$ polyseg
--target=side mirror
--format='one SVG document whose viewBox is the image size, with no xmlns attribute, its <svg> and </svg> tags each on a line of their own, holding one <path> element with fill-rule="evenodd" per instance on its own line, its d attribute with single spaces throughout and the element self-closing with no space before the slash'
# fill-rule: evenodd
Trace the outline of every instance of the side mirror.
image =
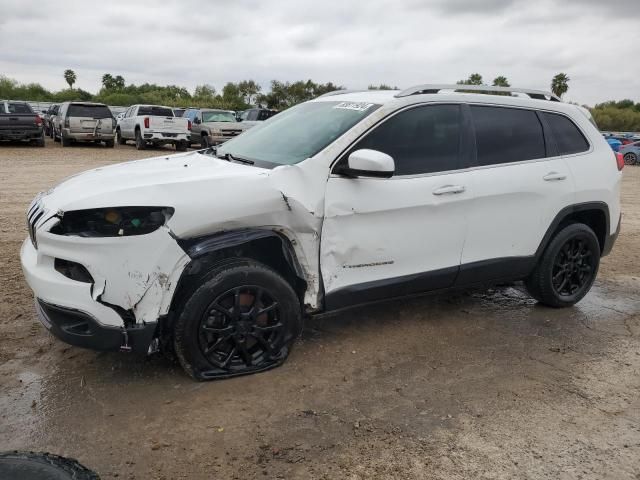
<svg viewBox="0 0 640 480">
<path fill-rule="evenodd" d="M 361 149 L 353 152 L 349 155 L 346 168 L 342 168 L 339 173 L 355 177 L 367 177 L 388 178 L 392 177 L 395 171 L 395 163 L 392 157 L 380 151 L 367 149 Z"/>
</svg>

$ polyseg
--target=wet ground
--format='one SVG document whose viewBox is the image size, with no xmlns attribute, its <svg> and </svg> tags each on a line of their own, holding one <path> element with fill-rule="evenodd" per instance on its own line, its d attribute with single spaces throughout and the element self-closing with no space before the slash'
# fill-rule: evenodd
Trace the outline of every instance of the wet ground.
<svg viewBox="0 0 640 480">
<path fill-rule="evenodd" d="M 68 346 L 49 336 L 34 315 L 31 294 L 21 278 L 18 257 L 19 243 L 25 235 L 23 212 L 33 194 L 74 172 L 128 158 L 154 155 L 159 152 L 138 152 L 131 147 L 63 149 L 50 143 L 45 149 L 0 146 L 0 281 L 0 449 L 34 449 L 74 457 L 106 478 L 167 479 L 181 478 L 472 479 L 640 479 L 640 208 L 640 167 L 624 169 L 624 228 L 612 255 L 603 260 L 600 276 L 592 292 L 574 309 L 555 310 L 537 306 L 518 286 L 384 303 L 308 322 L 302 339 L 284 367 L 258 375 L 211 383 L 196 383 L 187 378 L 178 366 L 163 358 L 97 353 Z"/>
</svg>

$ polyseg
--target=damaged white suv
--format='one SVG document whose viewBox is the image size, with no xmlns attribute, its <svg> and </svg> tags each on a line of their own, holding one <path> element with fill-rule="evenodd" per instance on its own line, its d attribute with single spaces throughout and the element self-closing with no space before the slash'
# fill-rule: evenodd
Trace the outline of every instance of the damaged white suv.
<svg viewBox="0 0 640 480">
<path fill-rule="evenodd" d="M 302 315 L 330 311 L 366 302 L 436 290 L 523 280 L 531 295 L 547 306 L 572 306 L 588 292 L 598 272 L 599 258 L 610 252 L 620 226 L 620 190 L 622 159 L 615 156 L 584 109 L 561 102 L 546 92 L 487 87 L 422 85 L 403 91 L 334 92 L 287 110 L 215 149 L 158 157 L 95 169 L 68 179 L 35 199 L 28 211 L 29 238 L 23 244 L 21 255 L 25 276 L 35 295 L 40 321 L 57 336 L 71 344 L 95 349 L 149 352 L 172 347 L 186 371 L 196 379 L 221 378 L 269 369 L 283 362 L 301 328 Z"/>
</svg>

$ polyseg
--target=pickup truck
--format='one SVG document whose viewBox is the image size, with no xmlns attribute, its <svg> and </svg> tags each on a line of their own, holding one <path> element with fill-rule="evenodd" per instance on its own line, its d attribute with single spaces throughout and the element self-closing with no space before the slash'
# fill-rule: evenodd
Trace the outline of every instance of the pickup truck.
<svg viewBox="0 0 640 480">
<path fill-rule="evenodd" d="M 198 144 L 203 148 L 207 148 L 211 146 L 218 145 L 239 135 L 250 128 L 255 125 L 242 122 L 237 122 L 236 117 L 234 112 L 226 110 L 202 108 L 189 108 L 184 112 L 183 117 L 188 119 L 192 122 L 191 143 Z"/>
<path fill-rule="evenodd" d="M 33 141 L 38 147 L 44 147 L 45 143 L 42 118 L 32 110 L 32 108 L 25 102 L 0 100 L 0 141 L 12 140 Z"/>
<path fill-rule="evenodd" d="M 116 126 L 116 137 L 118 144 L 123 145 L 129 140 L 135 140 L 136 149 L 141 150 L 146 148 L 148 144 L 158 145 L 173 144 L 177 151 L 186 151 L 190 138 L 191 122 L 185 118 L 175 117 L 171 107 L 152 105 L 132 105 L 124 114 Z"/>
</svg>

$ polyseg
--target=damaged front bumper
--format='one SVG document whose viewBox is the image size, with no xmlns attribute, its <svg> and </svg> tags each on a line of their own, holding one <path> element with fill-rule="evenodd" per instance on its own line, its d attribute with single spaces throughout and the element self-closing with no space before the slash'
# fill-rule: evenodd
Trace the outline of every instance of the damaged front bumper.
<svg viewBox="0 0 640 480">
<path fill-rule="evenodd" d="M 189 259 L 165 226 L 148 235 L 104 238 L 87 238 L 53 234 L 48 231 L 58 220 L 52 219 L 39 227 L 36 233 L 37 249 L 31 239 L 26 239 L 21 248 L 21 261 L 26 281 L 34 292 L 38 313 L 42 323 L 56 336 L 70 344 L 98 350 L 150 351 L 159 318 L 168 312 L 177 281 Z M 83 267 L 90 275 L 90 279 L 76 278 L 56 266 L 56 261 L 72 262 Z"/>
</svg>

